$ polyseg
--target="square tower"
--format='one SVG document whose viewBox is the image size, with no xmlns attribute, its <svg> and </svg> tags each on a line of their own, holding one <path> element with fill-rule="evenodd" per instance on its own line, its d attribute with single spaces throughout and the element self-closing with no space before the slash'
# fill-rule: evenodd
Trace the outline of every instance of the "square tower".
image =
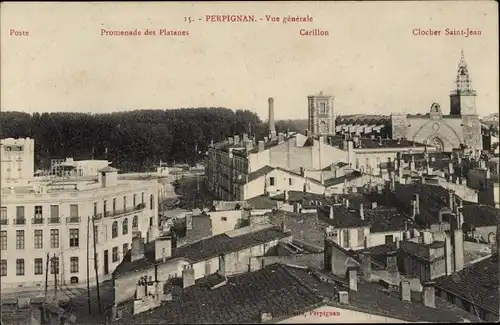
<svg viewBox="0 0 500 325">
<path fill-rule="evenodd" d="M 308 128 L 312 135 L 316 136 L 325 135 L 335 135 L 335 129 L 334 106 L 333 107 L 334 96 L 324 95 L 322 91 L 317 95 L 312 95 L 308 96 Z"/>
<path fill-rule="evenodd" d="M 456 88 L 451 92 L 450 97 L 450 115 L 477 115 L 475 102 L 476 96 L 476 91 L 472 87 L 472 81 L 469 74 L 467 65 L 464 58 L 464 53 L 462 49 L 461 55 L 461 59 L 459 63 L 458 68 L 456 80 Z"/>
</svg>

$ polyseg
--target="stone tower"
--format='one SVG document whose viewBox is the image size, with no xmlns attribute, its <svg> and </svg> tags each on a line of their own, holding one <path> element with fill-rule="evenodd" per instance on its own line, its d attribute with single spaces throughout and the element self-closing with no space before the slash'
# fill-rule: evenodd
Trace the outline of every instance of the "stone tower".
<svg viewBox="0 0 500 325">
<path fill-rule="evenodd" d="M 324 95 L 322 91 L 318 95 L 314 95 L 308 96 L 308 129 L 311 133 L 311 134 L 316 136 L 323 135 L 335 135 L 335 126 L 334 109 L 333 105 L 334 97 L 332 96 Z"/>
<path fill-rule="evenodd" d="M 452 90 L 450 97 L 450 115 L 476 115 L 476 108 L 475 104 L 476 92 L 472 87 L 471 80 L 464 57 L 463 49 L 461 53 L 461 58 L 458 67 L 456 82 L 456 89 Z"/>
</svg>

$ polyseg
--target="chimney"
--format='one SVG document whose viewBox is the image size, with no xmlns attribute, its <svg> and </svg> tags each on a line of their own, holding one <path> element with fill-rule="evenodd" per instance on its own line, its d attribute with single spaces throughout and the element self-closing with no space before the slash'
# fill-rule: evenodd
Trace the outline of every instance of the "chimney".
<svg viewBox="0 0 500 325">
<path fill-rule="evenodd" d="M 411 157 L 410 166 L 410 171 L 414 171 L 415 169 L 415 163 L 414 156 Z"/>
<path fill-rule="evenodd" d="M 376 137 L 378 138 L 378 144 L 381 145 L 382 145 L 382 137 L 380 136 Z"/>
<path fill-rule="evenodd" d="M 265 143 L 269 142 L 269 138 L 266 136 L 265 138 L 264 136 L 264 141 Z"/>
<path fill-rule="evenodd" d="M 416 202 L 416 201 L 412 199 L 411 202 L 412 211 L 411 217 L 414 221 L 417 213 Z"/>
<path fill-rule="evenodd" d="M 189 265 L 184 265 L 184 268 L 182 272 L 183 286 L 183 288 L 186 288 L 195 284 L 195 275 L 193 267 Z"/>
<path fill-rule="evenodd" d="M 329 208 L 329 219 L 334 219 L 334 208 L 335 207 L 331 206 Z"/>
<path fill-rule="evenodd" d="M 422 297 L 422 301 L 424 305 L 431 308 L 435 308 L 435 293 L 434 282 L 425 282 L 424 284 L 423 282 Z"/>
<path fill-rule="evenodd" d="M 397 253 L 396 251 L 392 251 L 387 254 L 386 260 L 387 266 L 387 270 L 389 274 L 389 276 L 393 285 L 397 285 L 400 281 L 399 280 L 399 275 L 397 257 Z"/>
<path fill-rule="evenodd" d="M 219 276 L 225 277 L 226 276 L 225 263 L 225 256 L 224 254 L 220 254 L 219 257 L 219 267 L 217 272 Z"/>
<path fill-rule="evenodd" d="M 239 135 L 234 135 L 234 144 L 236 145 L 240 143 L 240 140 Z"/>
<path fill-rule="evenodd" d="M 244 133 L 243 136 L 243 142 L 247 142 L 249 139 L 247 133 Z"/>
<path fill-rule="evenodd" d="M 377 203 L 378 202 L 374 201 L 372 203 L 372 209 L 376 209 L 377 207 Z"/>
<path fill-rule="evenodd" d="M 349 209 L 349 199 L 347 198 L 345 198 L 344 205 L 345 203 L 345 208 L 348 209 Z"/>
<path fill-rule="evenodd" d="M 361 220 L 365 220 L 364 212 L 364 208 L 363 203 L 360 203 L 360 207 L 359 212 L 361 219 Z"/>
<path fill-rule="evenodd" d="M 410 282 L 406 280 L 400 282 L 400 297 L 401 301 L 406 301 L 411 302 L 411 291 Z"/>
<path fill-rule="evenodd" d="M 486 179 L 490 179 L 491 177 L 491 173 L 489 168 L 486 168 L 486 172 L 485 175 Z"/>
<path fill-rule="evenodd" d="M 282 143 L 284 142 L 284 138 L 285 138 L 284 134 L 280 132 L 278 135 L 278 143 Z"/>
<path fill-rule="evenodd" d="M 361 270 L 364 282 L 368 282 L 371 278 L 371 253 L 369 250 L 365 250 L 361 252 Z"/>
<path fill-rule="evenodd" d="M 349 304 L 349 295 L 347 291 L 339 291 L 338 293 L 338 297 L 339 303 L 344 304 Z"/>
<path fill-rule="evenodd" d="M 165 261 L 172 256 L 172 241 L 170 237 L 160 237 L 156 239 L 155 244 L 155 260 L 158 261 L 160 260 L 164 262 Z"/>
<path fill-rule="evenodd" d="M 450 188 L 449 192 L 448 201 L 449 209 L 452 211 L 454 211 L 454 194 L 452 190 Z"/>
<path fill-rule="evenodd" d="M 264 151 L 264 141 L 260 140 L 258 143 L 258 151 L 260 152 Z"/>
<path fill-rule="evenodd" d="M 214 146 L 214 142 L 212 139 L 210 142 L 210 147 L 213 148 Z"/>
<path fill-rule="evenodd" d="M 285 190 L 284 193 L 284 201 L 287 202 L 289 201 L 289 195 L 288 190 Z"/>
<path fill-rule="evenodd" d="M 348 267 L 349 285 L 349 289 L 353 291 L 357 291 L 357 279 L 357 268 L 353 267 L 349 268 Z"/>
<path fill-rule="evenodd" d="M 310 133 L 310 131 L 306 129 L 305 132 L 305 136 L 308 137 L 309 137 Z"/>
<path fill-rule="evenodd" d="M 464 267 L 464 243 L 463 232 L 461 228 L 460 228 L 453 231 L 453 240 L 454 272 L 458 272 L 462 270 Z"/>
<path fill-rule="evenodd" d="M 144 258 L 144 252 L 142 244 L 142 239 L 140 236 L 136 236 L 132 238 L 131 257 L 131 262 Z"/>
<path fill-rule="evenodd" d="M 230 159 L 234 158 L 233 157 L 233 148 L 229 148 L 228 151 L 229 160 Z"/>
<path fill-rule="evenodd" d="M 269 99 L 268 97 L 269 115 L 268 119 L 269 127 L 269 132 L 271 140 L 274 140 L 276 137 L 276 133 L 274 117 L 274 98 L 270 97 Z"/>
<path fill-rule="evenodd" d="M 419 194 L 417 193 L 416 192 L 415 197 L 416 213 L 419 214 L 420 214 L 420 207 Z"/>
<path fill-rule="evenodd" d="M 267 313 L 262 313 L 261 316 L 261 320 L 260 318 L 261 323 L 264 323 L 272 320 L 273 318 L 272 313 L 269 313 L 265 312 Z"/>
<path fill-rule="evenodd" d="M 452 246 L 450 240 L 450 238 L 448 234 L 445 234 L 444 243 L 445 241 L 445 275 L 450 275 L 453 273 L 452 262 Z"/>
</svg>

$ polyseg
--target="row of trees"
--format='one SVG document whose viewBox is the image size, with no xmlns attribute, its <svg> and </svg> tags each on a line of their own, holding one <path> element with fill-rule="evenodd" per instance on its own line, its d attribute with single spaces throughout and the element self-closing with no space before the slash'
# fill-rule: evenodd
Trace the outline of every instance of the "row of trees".
<svg viewBox="0 0 500 325">
<path fill-rule="evenodd" d="M 67 113 L 38 113 L 30 114 L 18 112 L 0 112 L 1 121 L 0 136 L 4 138 L 18 138 L 29 137 L 35 139 L 36 168 L 49 168 L 50 159 L 72 157 L 76 159 L 108 159 L 119 169 L 125 171 L 144 171 L 150 169 L 160 161 L 193 163 L 201 160 L 211 141 L 217 142 L 229 136 L 251 131 L 258 138 L 262 138 L 268 131 L 267 125 L 254 113 L 247 110 L 234 111 L 226 108 L 193 108 L 189 109 L 159 110 L 141 110 L 103 114 Z M 303 122 L 295 125 L 293 121 L 277 121 L 277 131 L 303 131 Z"/>
</svg>

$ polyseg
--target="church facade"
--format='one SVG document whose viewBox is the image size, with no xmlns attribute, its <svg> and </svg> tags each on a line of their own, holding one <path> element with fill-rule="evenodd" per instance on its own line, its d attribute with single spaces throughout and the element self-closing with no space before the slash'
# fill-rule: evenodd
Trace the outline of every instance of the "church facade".
<svg viewBox="0 0 500 325">
<path fill-rule="evenodd" d="M 470 75 L 462 52 L 461 59 L 459 63 L 456 81 L 456 87 L 450 94 L 450 111 L 448 115 L 444 115 L 438 102 L 431 105 L 429 113 L 425 115 L 395 114 L 391 115 L 392 127 L 392 139 L 406 139 L 431 145 L 442 151 L 450 152 L 454 148 L 458 148 L 462 145 L 474 150 L 483 149 L 480 116 L 477 114 L 475 101 L 476 97 L 476 92 L 472 87 Z"/>
</svg>

